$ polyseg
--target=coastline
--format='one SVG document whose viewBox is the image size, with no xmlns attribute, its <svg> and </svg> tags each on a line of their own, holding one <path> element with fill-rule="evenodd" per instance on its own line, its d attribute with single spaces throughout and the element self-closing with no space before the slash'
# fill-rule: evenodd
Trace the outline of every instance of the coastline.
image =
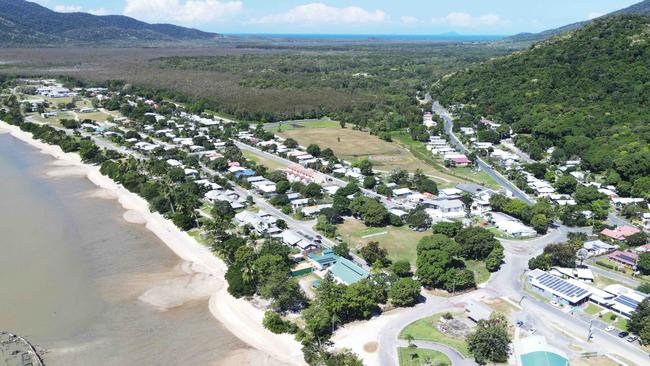
<svg viewBox="0 0 650 366">
<path fill-rule="evenodd" d="M 264 364 L 273 364 L 304 365 L 300 344 L 290 334 L 275 335 L 262 326 L 263 311 L 254 307 L 250 302 L 232 297 L 227 291 L 225 276 L 228 267 L 207 248 L 159 214 L 150 211 L 147 201 L 100 173 L 99 167 L 85 164 L 77 154 L 63 152 L 58 146 L 50 145 L 32 138 L 31 134 L 0 120 L 0 133 L 6 132 L 15 138 L 36 148 L 42 153 L 54 157 L 65 171 L 65 175 L 70 174 L 84 176 L 103 191 L 106 198 L 116 199 L 125 211 L 124 219 L 129 222 L 143 225 L 156 236 L 181 259 L 191 263 L 191 270 L 195 273 L 211 276 L 216 284 L 209 300 L 209 311 L 227 330 L 252 347 L 269 356 Z"/>
</svg>

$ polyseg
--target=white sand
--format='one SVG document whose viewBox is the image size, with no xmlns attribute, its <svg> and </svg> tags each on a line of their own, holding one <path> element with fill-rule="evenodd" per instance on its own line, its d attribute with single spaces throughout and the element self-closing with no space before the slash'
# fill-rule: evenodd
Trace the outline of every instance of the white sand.
<svg viewBox="0 0 650 366">
<path fill-rule="evenodd" d="M 276 362 L 292 365 L 305 365 L 302 355 L 300 344 L 291 335 L 276 335 L 262 327 L 263 312 L 245 300 L 236 299 L 228 294 L 224 278 L 227 267 L 220 259 L 186 233 L 177 228 L 173 223 L 157 213 L 150 212 L 146 201 L 100 173 L 98 167 L 84 164 L 76 153 L 65 153 L 58 147 L 33 139 L 30 133 L 25 132 L 16 127 L 0 121 L 0 131 L 8 131 L 13 136 L 41 150 L 41 152 L 52 156 L 62 162 L 55 165 L 64 167 L 48 172 L 50 176 L 77 175 L 84 174 L 88 179 L 100 188 L 111 193 L 128 213 L 126 217 L 143 224 L 183 260 L 192 263 L 191 268 L 194 272 L 213 277 L 210 281 L 197 280 L 197 285 L 179 289 L 178 284 L 168 284 L 143 295 L 145 300 L 161 308 L 172 306 L 177 300 L 171 301 L 171 293 L 183 292 L 186 298 L 209 289 L 212 294 L 209 301 L 209 308 L 213 315 L 233 334 L 253 347 L 265 353 Z"/>
</svg>

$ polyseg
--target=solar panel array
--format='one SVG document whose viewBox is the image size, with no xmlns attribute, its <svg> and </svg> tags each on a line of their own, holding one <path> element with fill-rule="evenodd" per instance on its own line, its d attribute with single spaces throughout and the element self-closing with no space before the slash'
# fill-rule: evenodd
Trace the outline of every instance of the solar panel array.
<svg viewBox="0 0 650 366">
<path fill-rule="evenodd" d="M 589 292 L 582 288 L 572 284 L 562 279 L 547 273 L 545 273 L 536 278 L 540 284 L 554 291 L 559 293 L 568 298 L 581 297 Z"/>
<path fill-rule="evenodd" d="M 639 302 L 635 300 L 624 295 L 621 295 L 617 297 L 613 300 L 628 307 L 632 309 L 636 309 L 639 304 Z"/>
</svg>

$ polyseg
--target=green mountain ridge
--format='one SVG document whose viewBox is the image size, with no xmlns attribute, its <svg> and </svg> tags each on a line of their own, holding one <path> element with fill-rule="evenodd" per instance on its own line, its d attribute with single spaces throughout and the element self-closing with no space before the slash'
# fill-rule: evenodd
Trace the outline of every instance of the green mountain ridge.
<svg viewBox="0 0 650 366">
<path fill-rule="evenodd" d="M 540 158 L 548 147 L 556 147 L 550 159 L 557 162 L 576 156 L 582 157 L 584 168 L 603 175 L 608 184 L 617 184 L 622 193 L 650 196 L 650 17 L 635 15 L 623 15 L 602 18 L 582 28 L 534 45 L 528 49 L 481 64 L 451 76 L 440 82 L 434 90 L 443 104 L 449 105 L 461 103 L 466 105 L 463 111 L 466 122 L 475 121 L 484 116 L 509 124 L 518 135 L 515 141 L 517 145 Z"/>
<path fill-rule="evenodd" d="M 127 17 L 118 15 L 100 16 L 84 13 L 59 13 L 37 4 L 23 0 L 0 0 L 0 45 L 8 46 L 59 45 L 90 44 L 117 42 L 139 42 L 166 41 L 170 42 L 200 40 L 207 41 L 220 36 L 215 34 L 168 24 L 150 24 Z"/>
<path fill-rule="evenodd" d="M 537 33 L 522 33 L 501 39 L 497 42 L 509 42 L 518 43 L 516 42 L 526 43 L 542 41 L 550 38 L 562 33 L 577 29 L 591 23 L 594 20 L 588 20 L 586 21 L 578 22 L 566 25 L 558 28 L 547 30 Z M 650 0 L 645 0 L 641 2 L 620 10 L 604 15 L 603 17 L 632 14 L 641 15 L 650 15 Z"/>
</svg>

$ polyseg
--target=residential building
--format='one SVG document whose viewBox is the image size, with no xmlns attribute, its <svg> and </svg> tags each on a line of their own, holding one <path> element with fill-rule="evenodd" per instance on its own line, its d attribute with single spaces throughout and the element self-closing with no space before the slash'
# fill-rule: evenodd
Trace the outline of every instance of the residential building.
<svg viewBox="0 0 650 366">
<path fill-rule="evenodd" d="M 608 257 L 611 260 L 616 262 L 627 266 L 632 267 L 636 266 L 638 258 L 638 254 L 628 251 L 622 251 L 618 250 L 609 254 Z"/>
<path fill-rule="evenodd" d="M 322 253 L 318 254 L 309 254 L 308 258 L 315 270 L 324 270 L 334 265 L 337 261 L 339 257 L 330 249 L 322 250 Z"/>
<path fill-rule="evenodd" d="M 341 283 L 348 285 L 355 283 L 361 280 L 369 277 L 369 273 L 365 270 L 353 262 L 343 257 L 339 257 L 334 265 L 330 267 L 329 272 L 333 275 L 334 279 Z"/>
<path fill-rule="evenodd" d="M 619 241 L 624 241 L 628 237 L 635 234 L 641 232 L 638 228 L 631 226 L 622 226 L 617 228 L 613 230 L 609 229 L 605 229 L 600 232 L 600 234 L 608 238 Z"/>
</svg>

